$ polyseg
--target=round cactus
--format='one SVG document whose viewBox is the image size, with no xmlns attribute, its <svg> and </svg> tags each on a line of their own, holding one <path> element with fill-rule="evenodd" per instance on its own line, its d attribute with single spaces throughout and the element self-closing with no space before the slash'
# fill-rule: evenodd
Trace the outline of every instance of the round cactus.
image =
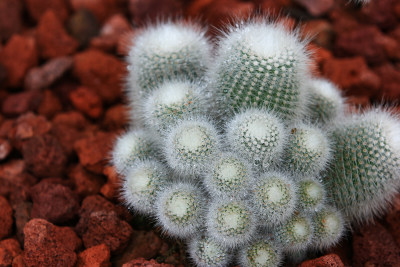
<svg viewBox="0 0 400 267">
<path fill-rule="evenodd" d="M 285 163 L 287 169 L 297 176 L 314 175 L 325 169 L 331 156 L 331 151 L 329 139 L 323 131 L 316 127 L 303 124 L 300 124 L 293 127 L 289 136 L 287 144 Z"/>
<path fill-rule="evenodd" d="M 252 201 L 255 209 L 265 224 L 269 226 L 273 226 L 283 222 L 292 215 L 295 209 L 297 201 L 297 195 L 296 193 L 297 189 L 295 183 L 288 177 L 281 173 L 273 172 L 262 174 L 259 180 L 254 186 L 253 190 L 253 197 Z"/>
<path fill-rule="evenodd" d="M 133 165 L 136 160 L 145 159 L 155 158 L 156 154 L 156 148 L 150 134 L 142 130 L 132 130 L 119 136 L 114 146 L 112 153 L 112 162 L 116 169 L 119 174 L 123 174 L 126 169 Z"/>
<path fill-rule="evenodd" d="M 279 160 L 280 156 L 283 151 L 284 145 L 286 138 L 285 128 L 281 121 L 273 114 L 264 110 L 254 109 L 249 109 L 240 113 L 239 113 L 231 120 L 227 126 L 227 131 L 226 136 L 227 142 L 233 150 L 243 157 L 266 166 L 270 165 L 275 161 Z"/>
<path fill-rule="evenodd" d="M 191 239 L 188 245 L 189 249 L 189 255 L 196 265 L 200 267 L 211 267 L 213 266 L 218 267 L 222 267 L 227 266 L 231 259 L 231 255 L 228 249 L 218 243 L 213 239 L 209 237 L 205 236 L 202 236 Z"/>
<path fill-rule="evenodd" d="M 309 61 L 305 47 L 305 43 L 299 40 L 297 32 L 289 32 L 281 25 L 268 23 L 267 21 L 254 21 L 246 23 L 237 24 L 230 29 L 220 41 L 215 62 L 210 70 L 211 86 L 218 106 L 222 106 L 226 113 L 238 112 L 245 107 L 265 107 L 274 111 L 283 117 L 292 119 L 301 116 L 305 111 L 304 107 L 307 97 L 305 82 L 309 76 L 307 65 Z"/>
<path fill-rule="evenodd" d="M 201 94 L 202 89 L 196 84 L 187 80 L 186 81 L 178 80 L 171 81 L 166 81 L 149 94 L 144 100 L 144 104 L 142 110 L 143 124 L 152 129 L 162 132 L 165 132 L 167 128 L 175 123 L 180 119 L 191 116 L 201 115 L 205 113 L 204 104 L 204 98 Z"/>
<path fill-rule="evenodd" d="M 335 143 L 334 158 L 332 165 L 327 174 L 326 179 L 329 189 L 328 191 L 339 209 L 343 210 L 344 214 L 352 221 L 360 222 L 369 220 L 375 215 L 381 213 L 397 191 L 399 183 L 400 158 L 400 123 L 398 119 L 391 115 L 380 110 L 371 110 L 371 111 L 345 119 L 338 121 L 333 128 L 333 132 L 332 136 Z"/>
<path fill-rule="evenodd" d="M 313 242 L 316 248 L 321 249 L 325 249 L 336 244 L 340 239 L 342 237 L 345 230 L 345 223 L 341 213 L 334 208 L 329 206 L 323 208 L 315 213 L 312 219 L 314 230 L 314 237 Z"/>
<path fill-rule="evenodd" d="M 244 267 L 272 267 L 279 266 L 282 260 L 282 250 L 280 246 L 274 242 L 265 238 L 263 239 L 256 240 L 248 245 L 240 249 L 238 253 L 239 257 L 240 265 Z"/>
<path fill-rule="evenodd" d="M 157 197 L 156 204 L 156 214 L 158 222 L 170 235 L 183 238 L 186 238 L 195 234 L 201 227 L 205 201 L 201 192 L 197 187 L 187 183 L 173 183 L 163 189 Z"/>
<path fill-rule="evenodd" d="M 190 118 L 178 122 L 170 131 L 165 139 L 164 150 L 166 159 L 171 167 L 176 171 L 182 174 L 200 174 L 204 169 L 215 157 L 219 151 L 219 147 L 220 147 L 218 135 L 213 125 L 203 118 Z"/>
<path fill-rule="evenodd" d="M 249 188 L 249 184 L 253 177 L 251 166 L 245 161 L 237 156 L 233 153 L 222 153 L 217 160 L 213 162 L 208 170 L 204 175 L 204 184 L 211 195 L 215 197 L 232 197 L 230 198 L 242 197 L 246 194 Z"/>
<path fill-rule="evenodd" d="M 230 248 L 238 246 L 247 243 L 253 236 L 256 229 L 256 219 L 253 212 L 245 201 L 240 200 L 216 199 L 210 206 L 207 216 L 207 230 L 210 236 L 211 236 L 219 243 Z"/>
<path fill-rule="evenodd" d="M 162 186 L 166 184 L 169 179 L 168 172 L 162 164 L 154 160 L 137 160 L 134 165 L 129 168 L 123 178 L 122 195 L 125 200 L 127 206 L 132 209 L 141 213 L 153 215 L 155 211 L 154 203 L 157 195 Z"/>
<path fill-rule="evenodd" d="M 314 178 L 305 178 L 298 182 L 298 206 L 303 210 L 311 211 L 315 211 L 322 207 L 326 199 L 326 193 L 323 184 Z"/>
</svg>

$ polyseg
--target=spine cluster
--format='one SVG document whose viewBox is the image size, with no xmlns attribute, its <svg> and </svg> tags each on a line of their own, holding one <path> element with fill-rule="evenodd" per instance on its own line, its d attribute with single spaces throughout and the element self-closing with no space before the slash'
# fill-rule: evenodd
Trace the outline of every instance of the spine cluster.
<svg viewBox="0 0 400 267">
<path fill-rule="evenodd" d="M 366 220 L 381 212 L 393 196 L 399 183 L 400 124 L 394 116 L 381 110 L 373 110 L 361 115 L 345 115 L 345 102 L 338 89 L 329 81 L 313 78 L 308 70 L 309 60 L 304 41 L 300 40 L 298 32 L 288 32 L 283 26 L 264 20 L 254 20 L 238 23 L 229 29 L 213 49 L 200 27 L 184 22 L 175 23 L 171 22 L 150 27 L 136 36 L 128 59 L 127 95 L 132 112 L 132 128 L 116 140 L 111 160 L 123 179 L 122 194 L 127 206 L 136 212 L 152 217 L 166 234 L 187 241 L 190 259 L 198 266 L 227 266 L 235 262 L 243 266 L 278 266 L 286 259 L 292 259 L 306 254 L 308 250 L 323 250 L 337 243 L 343 235 L 347 224 Z"/>
</svg>

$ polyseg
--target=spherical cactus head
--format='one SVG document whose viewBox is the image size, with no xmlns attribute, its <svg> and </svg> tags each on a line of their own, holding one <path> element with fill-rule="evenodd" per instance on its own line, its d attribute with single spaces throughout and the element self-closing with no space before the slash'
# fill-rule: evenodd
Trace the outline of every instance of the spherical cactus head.
<svg viewBox="0 0 400 267">
<path fill-rule="evenodd" d="M 334 159 L 330 168 L 326 176 L 328 191 L 336 206 L 343 211 L 345 216 L 353 222 L 363 222 L 372 219 L 374 215 L 378 215 L 385 211 L 389 203 L 397 192 L 399 182 L 400 158 L 400 122 L 396 117 L 387 112 L 381 110 L 375 109 L 362 114 L 357 114 L 348 118 L 343 118 L 338 121 L 333 128 L 333 132 L 332 136 L 335 143 L 334 150 Z"/>
<path fill-rule="evenodd" d="M 165 132 L 168 127 L 181 119 L 193 116 L 204 114 L 205 110 L 204 107 L 204 98 L 201 94 L 202 89 L 199 84 L 191 82 L 187 80 L 175 80 L 171 81 L 166 81 L 155 89 L 144 99 L 143 112 L 143 124 L 149 128 L 161 132 L 159 133 Z"/>
<path fill-rule="evenodd" d="M 159 225 L 170 235 L 182 238 L 186 238 L 194 235 L 200 229 L 202 222 L 205 201 L 200 189 L 188 183 L 173 183 L 163 189 L 157 197 L 156 204 L 156 214 Z"/>
<path fill-rule="evenodd" d="M 337 117 L 343 114 L 344 108 L 344 100 L 338 88 L 331 82 L 327 80 L 323 79 L 313 79 L 309 82 L 308 86 L 310 89 L 310 96 L 308 108 L 308 115 L 311 121 L 318 123 L 325 124 L 333 120 Z"/>
<path fill-rule="evenodd" d="M 219 151 L 219 138 L 216 130 L 212 124 L 207 120 L 203 118 L 190 118 L 178 122 L 175 126 L 171 128 L 165 139 L 164 150 L 166 159 L 170 167 L 179 173 L 184 174 L 199 174 L 212 162 Z"/>
<path fill-rule="evenodd" d="M 207 236 L 197 236 L 189 241 L 188 247 L 189 249 L 189 255 L 196 265 L 200 267 L 207 267 L 211 266 L 222 267 L 227 266 L 230 261 L 232 257 L 229 250 L 224 246 L 218 243 L 213 239 Z"/>
<path fill-rule="evenodd" d="M 213 91 L 219 107 L 227 113 L 236 112 L 245 107 L 264 107 L 275 111 L 285 118 L 292 119 L 304 113 L 304 104 L 307 98 L 307 88 L 303 85 L 308 76 L 308 57 L 305 47 L 305 43 L 298 38 L 298 33 L 289 31 L 283 25 L 271 23 L 267 21 L 254 21 L 243 23 L 236 23 L 219 42 L 218 55 L 210 72 Z"/>
<path fill-rule="evenodd" d="M 298 207 L 303 210 L 310 211 L 315 211 L 323 206 L 326 198 L 326 193 L 323 184 L 315 178 L 302 178 L 298 183 Z"/>
<path fill-rule="evenodd" d="M 279 118 L 271 112 L 260 109 L 249 109 L 235 115 L 232 120 L 228 123 L 226 131 L 226 139 L 232 150 L 236 152 L 241 156 L 253 162 L 260 163 L 266 166 L 272 165 L 275 161 L 279 161 L 284 145 L 286 138 L 286 131 L 285 127 Z"/>
<path fill-rule="evenodd" d="M 167 170 L 162 164 L 155 160 L 137 160 L 134 165 L 130 166 L 123 177 L 122 191 L 122 195 L 125 201 L 127 207 L 137 212 L 148 215 L 154 215 L 155 211 L 155 207 L 154 204 L 157 194 L 161 189 L 169 180 L 169 175 Z"/>
<path fill-rule="evenodd" d="M 246 243 L 253 237 L 256 227 L 256 219 L 253 212 L 245 201 L 241 200 L 232 200 L 220 198 L 221 199 L 214 199 L 213 203 L 210 205 L 207 216 L 207 228 L 208 234 L 214 238 L 219 243 L 230 248 L 236 247 Z"/>
<path fill-rule="evenodd" d="M 276 229 L 275 230 L 275 234 L 276 238 L 283 246 L 285 251 L 289 253 L 298 251 L 302 251 L 308 248 L 312 241 L 313 235 L 313 229 L 311 219 L 307 215 L 303 214 L 296 214 Z"/>
<path fill-rule="evenodd" d="M 215 161 L 210 164 L 209 168 L 204 175 L 204 184 L 210 194 L 214 197 L 224 197 L 239 198 L 244 196 L 247 192 L 250 184 L 253 178 L 253 176 L 250 164 L 233 153 L 229 152 L 225 152 L 220 154 Z"/>
<path fill-rule="evenodd" d="M 331 157 L 331 146 L 327 134 L 317 127 L 304 124 L 300 124 L 293 126 L 289 135 L 285 156 L 285 165 L 289 171 L 298 176 L 305 176 L 314 175 L 325 169 L 329 160 Z"/>
<path fill-rule="evenodd" d="M 314 235 L 313 244 L 317 249 L 325 249 L 330 247 L 338 243 L 340 239 L 344 234 L 345 230 L 345 223 L 343 217 L 339 211 L 332 207 L 328 206 L 321 209 L 314 214 L 312 219 L 314 231 Z"/>
<path fill-rule="evenodd" d="M 267 238 L 257 239 L 249 244 L 241 248 L 238 253 L 239 257 L 240 265 L 248 267 L 272 267 L 279 266 L 283 258 L 281 246 L 277 244 L 273 241 Z"/>
<path fill-rule="evenodd" d="M 271 227 L 283 222 L 289 218 L 293 213 L 295 209 L 297 201 L 297 189 L 295 183 L 286 174 L 275 172 L 267 172 L 261 176 L 256 184 L 254 185 L 252 202 L 254 207 L 264 224 L 265 224 Z"/>
<path fill-rule="evenodd" d="M 155 158 L 156 153 L 156 149 L 153 141 L 151 136 L 146 132 L 142 130 L 131 130 L 118 137 L 114 146 L 112 153 L 112 162 L 116 170 L 119 174 L 123 174 L 129 166 L 133 165 L 136 160 L 141 160 L 146 159 Z"/>
</svg>

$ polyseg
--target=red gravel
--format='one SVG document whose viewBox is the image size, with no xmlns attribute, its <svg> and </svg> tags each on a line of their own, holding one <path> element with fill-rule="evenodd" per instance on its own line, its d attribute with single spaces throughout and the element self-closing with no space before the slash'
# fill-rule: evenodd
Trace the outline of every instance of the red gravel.
<svg viewBox="0 0 400 267">
<path fill-rule="evenodd" d="M 303 25 L 302 35 L 314 37 L 308 47 L 313 55 L 314 63 L 310 66 L 315 75 L 329 78 L 340 87 L 355 111 L 354 106 L 368 107 L 383 100 L 391 105 L 398 105 L 400 94 L 400 6 L 399 0 L 371 0 L 370 4 L 362 7 L 345 0 L 162 0 L 1 0 L 0 8 L 0 266 L 182 266 L 188 263 L 183 247 L 178 241 L 162 239 L 159 230 L 122 206 L 118 196 L 120 179 L 108 162 L 111 147 L 118 133 L 126 129 L 129 120 L 123 97 L 123 78 L 126 72 L 123 56 L 127 55 L 127 45 L 147 21 L 156 21 L 159 16 L 167 18 L 181 15 L 209 24 L 209 34 L 211 38 L 219 33 L 214 27 L 223 25 L 233 17 L 243 18 L 256 13 L 290 14 L 281 20 L 290 28 Z M 311 260 L 304 262 L 302 266 L 400 266 L 400 204 L 396 202 L 393 209 L 378 223 L 366 225 L 328 252 L 320 252 Z"/>
</svg>

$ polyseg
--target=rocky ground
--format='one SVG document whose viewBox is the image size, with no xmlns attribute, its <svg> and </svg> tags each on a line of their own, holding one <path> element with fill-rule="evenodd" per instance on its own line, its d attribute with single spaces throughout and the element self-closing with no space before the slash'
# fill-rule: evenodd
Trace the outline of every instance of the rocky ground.
<svg viewBox="0 0 400 267">
<path fill-rule="evenodd" d="M 158 16 L 169 17 L 183 16 L 193 18 L 213 26 L 208 29 L 211 38 L 219 32 L 215 29 L 234 17 L 246 17 L 253 14 L 281 14 L 288 27 L 302 25 L 304 34 L 313 37 L 310 47 L 315 63 L 312 67 L 315 74 L 326 77 L 338 84 L 355 108 L 381 103 L 397 106 L 400 97 L 400 0 L 371 0 L 371 4 L 362 7 L 344 0 L 186 0 L 0 0 L 0 266 L 177 266 L 188 265 L 183 244 L 161 237 L 160 229 L 154 228 L 152 222 L 128 212 L 118 197 L 118 177 L 107 161 L 113 140 L 128 125 L 122 93 L 122 78 L 125 74 L 124 56 L 130 39 L 149 20 L 155 21 Z M 316 259 L 305 262 L 300 266 L 400 266 L 400 196 L 389 213 L 376 222 L 364 226 L 345 238 L 339 245 L 323 254 L 311 255 Z"/>
</svg>

